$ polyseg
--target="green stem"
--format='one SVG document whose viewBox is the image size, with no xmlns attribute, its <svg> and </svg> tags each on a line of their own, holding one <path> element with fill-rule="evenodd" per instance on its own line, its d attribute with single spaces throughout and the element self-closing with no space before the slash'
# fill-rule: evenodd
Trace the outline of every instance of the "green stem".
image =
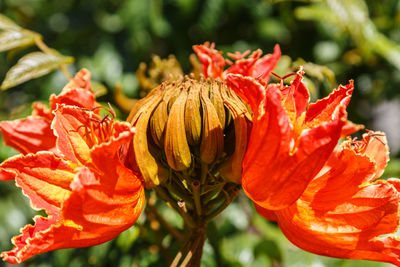
<svg viewBox="0 0 400 267">
<path fill-rule="evenodd" d="M 39 36 L 34 38 L 34 41 L 36 45 L 40 50 L 46 54 L 54 54 L 50 48 L 44 43 L 41 36 Z M 60 64 L 59 69 L 60 67 L 61 72 L 65 75 L 68 80 L 71 80 L 72 78 L 71 74 L 69 72 L 65 66 L 64 64 Z"/>
<path fill-rule="evenodd" d="M 227 183 L 224 181 L 222 182 L 220 182 L 216 184 L 212 184 L 208 185 L 205 186 L 203 191 L 201 195 L 204 196 L 213 191 L 218 190 L 220 191 L 224 186 Z"/>
<path fill-rule="evenodd" d="M 214 186 L 213 189 L 210 189 L 204 192 L 204 195 L 202 195 L 202 203 L 207 203 L 212 199 L 220 192 L 221 192 L 222 188 L 224 187 L 225 183 L 221 183 L 221 184 Z"/>
<path fill-rule="evenodd" d="M 194 180 L 191 184 L 193 191 L 193 195 L 196 211 L 197 215 L 200 216 L 201 216 L 202 212 L 202 210 L 200 198 L 200 183 L 198 180 Z"/>
<path fill-rule="evenodd" d="M 167 190 L 160 186 L 159 186 L 154 189 L 159 197 L 165 201 L 165 202 L 169 203 L 171 207 L 175 209 L 182 217 L 185 222 L 191 227 L 194 227 L 195 225 L 194 221 L 193 220 L 189 214 L 181 209 L 177 203 L 173 198 L 168 192 Z"/>
<path fill-rule="evenodd" d="M 218 215 L 224 210 L 225 210 L 228 205 L 235 199 L 239 191 L 239 190 L 236 186 L 229 191 L 227 193 L 225 196 L 225 200 L 215 209 L 212 211 L 206 216 L 205 217 L 205 221 L 208 222 L 215 218 Z"/>
<path fill-rule="evenodd" d="M 203 187 L 204 189 L 204 187 L 208 173 L 208 164 L 202 162 L 201 165 L 201 176 L 200 183 Z"/>
<path fill-rule="evenodd" d="M 219 203 L 225 199 L 225 193 L 222 191 L 220 191 L 218 195 L 214 198 L 209 201 L 205 207 L 205 210 L 207 214 L 210 210 L 211 210 Z"/>
<path fill-rule="evenodd" d="M 187 207 L 191 208 L 194 206 L 193 199 L 187 193 L 187 192 L 182 189 L 177 183 L 173 182 L 170 183 L 168 182 L 164 184 L 167 188 L 169 192 L 171 192 L 177 196 L 178 197 L 185 201 Z"/>
<path fill-rule="evenodd" d="M 39 37 L 34 38 L 35 43 L 39 49 L 43 52 L 47 54 L 53 54 L 50 48 L 43 42 L 42 37 L 37 36 Z"/>
</svg>

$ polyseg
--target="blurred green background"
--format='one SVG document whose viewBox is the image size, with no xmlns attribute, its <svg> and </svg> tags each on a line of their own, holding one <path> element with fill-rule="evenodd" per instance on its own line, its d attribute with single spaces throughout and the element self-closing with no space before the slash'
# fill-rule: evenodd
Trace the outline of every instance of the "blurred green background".
<svg viewBox="0 0 400 267">
<path fill-rule="evenodd" d="M 370 129 L 381 130 L 387 133 L 391 150 L 391 160 L 384 177 L 400 177 L 400 0 L 331 0 L 327 1 L 187 0 L 67 0 L 58 1 L 37 0 L 0 0 L 0 12 L 11 18 L 23 27 L 41 33 L 47 45 L 75 58 L 75 64 L 68 67 L 72 73 L 83 67 L 90 69 L 94 81 L 103 83 L 109 90 L 98 100 L 114 103 L 113 92 L 117 82 L 122 83 L 125 95 L 137 98 L 139 86 L 135 73 L 140 62 L 150 63 L 152 53 L 164 58 L 174 53 L 186 72 L 190 72 L 189 56 L 192 52 L 192 45 L 210 41 L 215 42 L 217 49 L 227 52 L 261 48 L 265 53 L 271 52 L 276 42 L 280 44 L 283 56 L 276 70 L 282 76 L 294 71 L 301 65 L 305 66 L 308 87 L 312 90 L 312 98 L 323 97 L 339 84 L 354 79 L 356 88 L 349 110 L 349 116 L 352 121 L 364 124 Z M 246 197 L 240 194 L 238 200 L 225 211 L 209 228 L 209 238 L 204 249 L 203 266 L 389 266 L 381 263 L 335 259 L 313 255 L 296 248 L 287 241 L 275 224 L 268 222 L 257 215 Z M 22 266 L 122 266 L 166 266 L 165 259 L 173 258 L 178 249 L 172 237 L 163 226 L 151 228 L 148 214 L 144 212 L 136 225 L 112 241 L 96 247 L 56 251 L 36 256 Z M 22 117 L 30 113 L 30 104 L 34 101 L 46 102 L 51 93 L 59 93 L 68 80 L 59 71 L 0 93 L 0 120 Z M 18 229 L 26 223 L 31 223 L 32 212 L 27 200 L 13 184 L 2 182 L 0 186 L 0 251 L 11 249 L 10 237 L 18 233 Z M 6 72 L 24 54 L 35 49 L 0 54 L 0 81 L 4 78 Z M 161 205 L 161 212 L 174 226 L 182 223 L 176 213 Z M 2 161 L 16 152 L 0 143 L 0 160 Z M 120 111 L 120 119 L 127 115 Z M 8 266 L 1 262 L 0 266 Z"/>
</svg>

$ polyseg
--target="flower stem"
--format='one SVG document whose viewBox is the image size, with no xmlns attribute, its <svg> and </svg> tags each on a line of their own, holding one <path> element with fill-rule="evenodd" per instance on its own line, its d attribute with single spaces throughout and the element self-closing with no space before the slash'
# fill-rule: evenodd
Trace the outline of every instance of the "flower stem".
<svg viewBox="0 0 400 267">
<path fill-rule="evenodd" d="M 43 42 L 42 37 L 39 37 L 39 36 L 33 39 L 36 45 L 40 50 L 46 54 L 48 54 L 50 55 L 55 53 Z M 72 78 L 72 77 L 68 70 L 65 66 L 64 64 L 60 64 L 59 69 L 60 67 L 61 72 L 65 75 L 68 80 L 71 80 Z"/>
<path fill-rule="evenodd" d="M 202 210 L 200 198 L 200 185 L 201 185 L 199 181 L 198 180 L 194 180 L 191 185 L 193 190 L 193 196 L 195 204 L 196 211 L 198 216 L 201 216 L 202 212 Z"/>
<path fill-rule="evenodd" d="M 204 189 L 204 187 L 208 173 L 208 164 L 207 164 L 203 162 L 201 164 L 201 181 L 200 179 L 201 184 L 203 187 Z"/>
<path fill-rule="evenodd" d="M 187 207 L 193 207 L 193 200 L 190 195 L 186 193 L 185 190 L 180 187 L 178 183 L 174 182 L 170 182 L 172 183 L 165 183 L 165 187 L 167 188 L 169 192 L 171 192 L 177 196 L 178 197 L 185 201 Z"/>
<path fill-rule="evenodd" d="M 155 190 L 157 194 L 161 199 L 167 203 L 169 203 L 171 207 L 177 211 L 182 217 L 183 219 L 189 226 L 194 227 L 195 225 L 194 221 L 193 220 L 188 213 L 184 212 L 179 206 L 177 202 L 177 201 L 174 200 L 172 196 L 169 195 L 168 191 L 163 188 L 164 187 L 158 186 L 160 187 L 156 187 Z"/>
<path fill-rule="evenodd" d="M 219 194 L 222 196 L 225 195 L 224 201 L 216 208 L 209 213 L 205 217 L 205 221 L 208 222 L 215 218 L 218 215 L 224 210 L 225 210 L 230 203 L 235 199 L 239 191 L 240 190 L 236 187 L 232 187 L 228 192 L 222 191 L 224 192 Z"/>
<path fill-rule="evenodd" d="M 146 208 L 149 212 L 153 213 L 159 222 L 178 240 L 182 240 L 183 238 L 183 237 L 182 233 L 177 230 L 177 229 L 170 225 L 158 211 L 154 205 L 148 201 Z"/>
<path fill-rule="evenodd" d="M 195 228 L 191 228 L 190 234 L 187 240 L 181 250 L 180 250 L 171 264 L 170 267 L 176 267 L 179 263 L 183 256 L 183 262 L 178 266 L 183 267 L 187 266 L 200 267 L 201 265 L 201 260 L 203 249 L 204 243 L 206 239 L 206 224 L 199 222 Z"/>
<path fill-rule="evenodd" d="M 52 52 L 50 48 L 43 42 L 42 37 L 36 37 L 34 40 L 37 47 L 43 52 L 47 54 L 52 54 Z"/>
<path fill-rule="evenodd" d="M 68 70 L 64 64 L 60 64 L 59 69 L 60 67 L 61 72 L 65 75 L 68 80 L 71 80 L 72 78 L 72 77 Z"/>
</svg>

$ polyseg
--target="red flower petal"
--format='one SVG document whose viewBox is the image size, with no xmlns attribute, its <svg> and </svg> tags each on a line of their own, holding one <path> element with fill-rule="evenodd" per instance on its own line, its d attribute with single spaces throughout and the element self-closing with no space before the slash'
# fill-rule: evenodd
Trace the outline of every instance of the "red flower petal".
<svg viewBox="0 0 400 267">
<path fill-rule="evenodd" d="M 279 60 L 281 55 L 281 53 L 279 45 L 275 45 L 273 54 L 269 54 L 264 56 L 258 60 L 257 61 L 252 69 L 252 77 L 264 80 L 264 81 L 268 82 L 272 72 Z"/>
<path fill-rule="evenodd" d="M 279 90 L 275 87 L 269 87 L 266 92 L 266 97 L 262 105 L 259 109 L 263 109 L 264 113 L 259 115 L 254 114 L 253 122 L 253 126 L 249 140 L 248 147 L 243 163 L 243 170 L 242 181 L 243 187 L 248 196 L 261 206 L 265 208 L 270 208 L 265 205 L 260 204 L 259 201 L 266 202 L 266 199 L 273 202 L 273 199 L 280 201 L 275 195 L 275 190 L 279 187 L 283 186 L 286 190 L 289 185 L 283 185 L 285 179 L 281 179 L 280 175 L 274 175 L 288 166 L 281 166 L 289 158 L 290 142 L 292 132 L 287 114 L 281 104 L 281 96 Z"/>
<path fill-rule="evenodd" d="M 76 229 L 72 228 L 63 227 L 57 224 L 57 218 L 52 216 L 46 218 L 39 216 L 35 216 L 33 219 L 36 225 L 27 225 L 21 229 L 21 235 L 13 237 L 12 241 L 14 245 L 13 249 L 9 251 L 0 253 L 0 255 L 4 261 L 15 264 L 22 262 L 34 255 L 50 250 L 49 247 L 53 246 L 55 250 L 54 243 L 57 238 L 64 239 L 78 232 Z"/>
<path fill-rule="evenodd" d="M 206 78 L 209 77 L 217 78 L 222 76 L 224 69 L 225 63 L 225 59 L 222 57 L 221 52 L 214 49 L 214 43 L 209 43 L 207 42 L 202 45 L 197 45 L 193 46 L 193 49 L 202 63 L 203 67 L 204 74 Z"/>
<path fill-rule="evenodd" d="M 356 146 L 358 153 L 362 153 L 369 157 L 371 161 L 375 163 L 376 168 L 375 175 L 371 180 L 373 180 L 380 177 L 383 173 L 389 160 L 389 148 L 387 142 L 386 135 L 382 132 L 377 132 L 369 131 L 363 135 L 363 140 L 361 141 L 354 140 L 349 143 Z"/>
<path fill-rule="evenodd" d="M 297 114 L 296 109 L 303 112 L 306 108 L 309 96 L 307 90 L 301 82 L 302 71 L 300 70 L 295 80 L 284 94 L 274 85 L 270 85 L 266 89 L 253 78 L 230 74 L 227 78 L 227 84 L 252 107 L 254 113 L 252 129 L 247 151 L 243 163 L 242 185 L 245 191 L 252 200 L 264 208 L 274 210 L 285 208 L 298 199 L 307 186 L 310 180 L 318 173 L 333 150 L 340 137 L 340 133 L 346 119 L 345 107 L 350 97 L 348 93 L 345 98 L 334 95 L 329 98 L 329 104 L 323 105 L 324 122 L 321 117 L 317 117 L 318 124 L 303 123 L 304 113 Z M 291 98 L 291 104 L 285 100 Z"/>
<path fill-rule="evenodd" d="M 73 88 L 64 89 L 60 94 L 56 96 L 54 94 L 50 96 L 50 105 L 52 110 L 56 110 L 57 104 L 62 104 L 75 106 L 85 108 L 91 110 L 96 110 L 94 109 L 100 106 L 97 104 L 95 95 L 92 92 L 85 89 Z"/>
<path fill-rule="evenodd" d="M 14 248 L 10 251 L 1 253 L 2 258 L 11 263 L 19 263 L 36 254 L 56 249 L 89 246 L 99 244 L 109 240 L 128 228 L 136 221 L 143 207 L 144 201 L 144 192 L 142 182 L 129 170 L 119 162 L 115 168 L 119 176 L 112 176 L 102 177 L 86 167 L 72 169 L 73 164 L 58 158 L 47 152 L 39 152 L 38 154 L 23 156 L 17 156 L 3 163 L 0 167 L 10 173 L 14 173 L 17 184 L 31 200 L 31 205 L 36 209 L 44 209 L 49 216 L 47 218 L 36 216 L 34 226 L 28 225 L 23 228 L 21 235 L 13 238 Z M 103 159 L 104 163 L 109 159 Z"/>
<path fill-rule="evenodd" d="M 250 105 L 252 110 L 254 114 L 262 112 L 263 111 L 259 111 L 259 106 L 265 97 L 265 90 L 264 86 L 252 77 L 246 77 L 239 74 L 230 74 L 226 76 L 226 84 L 235 91 L 236 94 L 248 104 Z M 254 116 L 257 117 L 257 115 Z"/>
<path fill-rule="evenodd" d="M 67 87 L 73 88 L 74 87 L 85 89 L 90 91 L 91 89 L 91 77 L 90 73 L 87 69 L 83 68 L 77 73 L 76 73 L 74 78 L 68 83 Z"/>
<path fill-rule="evenodd" d="M 127 123 L 115 123 L 107 118 L 102 120 L 94 113 L 80 108 L 61 105 L 55 112 L 55 118 L 52 125 L 58 138 L 57 141 L 57 146 L 66 158 L 74 162 L 89 166 L 96 170 L 102 176 L 107 177 L 108 181 L 116 180 L 120 176 L 119 171 L 125 168 L 120 161 L 119 157 L 120 149 L 124 144 L 128 144 L 132 139 L 133 133 L 133 128 Z"/>
<path fill-rule="evenodd" d="M 286 86 L 280 89 L 282 93 L 283 100 L 283 104 L 288 113 L 293 113 L 293 120 L 297 119 L 301 115 L 305 112 L 307 108 L 309 103 L 310 95 L 308 90 L 302 81 L 304 72 L 302 66 L 297 73 L 295 78 L 290 86 Z"/>
<path fill-rule="evenodd" d="M 398 191 L 399 179 L 369 183 L 376 177 L 376 163 L 366 153 L 359 150 L 360 145 L 349 140 L 335 153 L 331 156 L 326 165 L 308 186 L 303 195 L 297 202 L 288 208 L 280 211 L 276 211 L 280 227 L 289 240 L 302 249 L 318 254 L 334 257 L 383 261 L 390 262 L 400 266 L 400 241 L 392 235 L 396 232 L 399 225 L 399 213 L 400 194 Z M 378 143 L 370 143 L 365 137 L 363 141 L 368 148 L 363 151 L 368 151 Z"/>
<path fill-rule="evenodd" d="M 34 116 L 38 116 L 46 119 L 49 120 L 50 123 L 53 118 L 53 115 L 50 110 L 46 106 L 39 102 L 34 102 L 32 105 L 33 109 L 32 114 Z"/>
<path fill-rule="evenodd" d="M 272 114 L 265 118 L 268 122 L 268 129 L 264 131 L 265 125 L 265 121 L 261 120 L 254 122 L 252 133 L 249 143 L 248 149 L 243 164 L 244 171 L 242 181 L 243 187 L 248 196 L 261 206 L 268 209 L 281 209 L 293 203 L 303 193 L 309 182 L 320 170 L 336 144 L 339 138 L 340 130 L 343 123 L 340 119 L 326 123 L 321 126 L 303 132 L 296 150 L 291 152 L 290 131 L 289 123 L 280 124 L 278 117 L 282 123 L 284 115 L 274 115 L 273 108 L 276 110 L 279 106 L 275 104 L 275 108 L 269 101 L 266 114 Z"/>
<path fill-rule="evenodd" d="M 50 127 L 50 122 L 46 118 L 35 116 L 29 116 L 28 118 L 11 121 L 4 121 L 0 123 L 0 130 L 4 138 L 6 145 L 10 146 L 16 149 L 20 152 L 24 154 L 30 153 L 34 153 L 38 151 L 46 150 L 51 151 L 55 151 L 55 143 L 56 139 Z"/>
<path fill-rule="evenodd" d="M 63 88 L 62 92 L 58 95 L 54 95 L 54 94 L 50 96 L 50 106 L 53 111 L 57 108 L 57 104 L 62 104 L 75 106 L 84 108 L 92 110 L 100 106 L 96 101 L 96 98 L 94 94 L 91 90 L 90 73 L 87 69 L 81 69 L 75 76 L 74 78 L 70 80 L 68 84 Z"/>
<path fill-rule="evenodd" d="M 75 174 L 73 169 L 70 163 L 59 158 L 50 152 L 43 152 L 43 151 L 36 154 L 18 155 L 7 160 L 0 165 L 1 170 L 15 176 L 17 185 L 22 189 L 24 194 L 28 196 L 31 200 L 31 204 L 34 209 L 45 209 L 49 215 L 56 215 L 62 204 L 69 195 L 70 193 L 69 185 L 73 179 Z"/>
<path fill-rule="evenodd" d="M 54 112 L 55 117 L 52 123 L 52 128 L 57 138 L 57 149 L 63 154 L 65 158 L 75 163 L 88 164 L 91 162 L 90 149 L 97 141 L 97 134 L 92 126 L 99 122 L 91 121 L 91 117 L 95 120 L 101 120 L 93 113 L 74 106 L 70 106 L 60 105 Z"/>
<path fill-rule="evenodd" d="M 331 120 L 335 114 L 338 108 L 338 106 L 342 105 L 347 106 L 350 100 L 354 87 L 353 81 L 349 81 L 351 82 L 347 86 L 341 86 L 341 85 L 326 97 L 322 99 L 317 101 L 316 103 L 310 104 L 306 112 L 305 122 L 309 125 L 317 125 L 323 122 Z"/>
<path fill-rule="evenodd" d="M 101 157 L 105 158 L 109 157 L 111 153 L 115 154 L 121 145 L 130 141 L 133 135 L 133 131 L 128 123 L 115 123 L 109 118 L 102 118 L 93 112 L 78 107 L 61 105 L 54 111 L 55 117 L 52 124 L 53 131 L 57 138 L 57 148 L 68 160 L 85 165 L 90 165 L 94 162 L 92 157 Z M 103 162 L 98 165 L 105 164 Z"/>
<path fill-rule="evenodd" d="M 202 63 L 205 77 L 221 78 L 225 79 L 228 74 L 239 74 L 259 79 L 266 83 L 268 82 L 272 71 L 275 67 L 281 55 L 279 45 L 275 45 L 273 54 L 269 54 L 261 57 L 262 51 L 259 49 L 255 51 L 247 58 L 245 58 L 251 51 L 247 51 L 243 53 L 237 52 L 233 53 L 228 53 L 229 56 L 236 61 L 233 63 L 227 59 L 227 60 L 231 65 L 228 69 L 224 71 L 225 61 L 221 51 L 214 49 L 214 43 L 211 44 L 207 42 L 203 45 L 199 45 L 193 46 L 193 49 Z"/>
<path fill-rule="evenodd" d="M 365 153 L 371 160 L 375 162 L 376 168 L 376 173 L 374 177 L 371 179 L 375 179 L 380 177 L 384 172 L 386 167 L 389 160 L 389 146 L 388 148 L 387 143 L 386 136 L 381 132 L 377 132 L 375 136 L 366 135 L 364 138 L 368 143 L 367 148 L 365 151 Z"/>
<path fill-rule="evenodd" d="M 255 208 L 257 212 L 265 218 L 271 221 L 275 221 L 274 222 L 278 221 L 278 219 L 275 213 L 275 211 L 266 209 L 260 206 L 255 203 L 254 204 Z"/>
<path fill-rule="evenodd" d="M 63 208 L 62 213 L 64 220 L 71 220 L 76 224 L 82 226 L 82 230 L 79 236 L 70 241 L 65 245 L 76 247 L 96 245 L 102 243 L 111 239 L 134 224 L 139 216 L 144 204 L 144 190 L 142 182 L 134 176 L 132 172 L 126 168 L 120 169 L 120 177 L 110 177 L 98 176 L 87 168 L 79 168 L 79 172 L 71 184 L 72 194 L 66 201 Z"/>
<path fill-rule="evenodd" d="M 348 136 L 352 134 L 365 128 L 365 126 L 360 124 L 356 124 L 348 120 L 347 120 L 346 124 L 343 126 L 341 134 L 341 138 L 347 137 Z"/>
<path fill-rule="evenodd" d="M 235 61 L 233 65 L 228 68 L 224 73 L 224 77 L 229 74 L 240 74 L 244 76 L 249 76 L 254 77 L 253 74 L 253 70 L 254 66 L 259 59 L 263 52 L 259 49 L 255 51 L 247 58 L 240 58 Z M 262 76 L 262 72 L 261 74 L 257 74 L 259 75 Z M 268 57 L 268 55 L 265 56 Z"/>
<path fill-rule="evenodd" d="M 133 128 L 127 123 L 114 123 L 114 134 L 108 142 L 95 145 L 92 149 L 91 154 L 91 158 L 94 165 L 99 172 L 101 176 L 105 178 L 104 184 L 105 184 L 111 181 L 117 181 L 117 177 L 123 177 L 127 176 L 124 174 L 128 169 L 123 164 L 120 159 L 121 146 L 129 144 L 132 140 L 134 132 Z"/>
</svg>

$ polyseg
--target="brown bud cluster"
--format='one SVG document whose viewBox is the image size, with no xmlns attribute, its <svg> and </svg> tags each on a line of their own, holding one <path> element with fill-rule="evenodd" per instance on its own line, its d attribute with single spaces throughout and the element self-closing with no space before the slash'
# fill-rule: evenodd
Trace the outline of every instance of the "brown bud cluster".
<svg viewBox="0 0 400 267">
<path fill-rule="evenodd" d="M 251 123 L 251 114 L 246 106 L 234 92 L 221 82 L 217 80 L 197 80 L 187 77 L 172 81 L 167 81 L 152 90 L 146 97 L 139 101 L 131 112 L 128 119 L 132 124 L 136 126 L 137 132 L 133 140 L 134 155 L 138 166 L 148 188 L 158 185 L 167 179 L 171 174 L 178 177 L 183 177 L 204 182 L 219 179 L 223 179 L 230 182 L 240 183 L 242 161 L 246 148 Z M 208 177 L 195 177 L 206 167 Z"/>
<path fill-rule="evenodd" d="M 161 83 L 167 80 L 172 79 L 176 79 L 180 78 L 183 74 L 182 68 L 179 63 L 176 59 L 174 55 L 170 55 L 167 59 L 162 59 L 158 56 L 154 55 L 151 62 L 149 68 L 144 62 L 140 63 L 139 67 L 136 74 L 137 74 L 138 81 L 141 89 L 139 93 L 142 98 L 147 95 L 149 91 L 150 91 Z"/>
</svg>

